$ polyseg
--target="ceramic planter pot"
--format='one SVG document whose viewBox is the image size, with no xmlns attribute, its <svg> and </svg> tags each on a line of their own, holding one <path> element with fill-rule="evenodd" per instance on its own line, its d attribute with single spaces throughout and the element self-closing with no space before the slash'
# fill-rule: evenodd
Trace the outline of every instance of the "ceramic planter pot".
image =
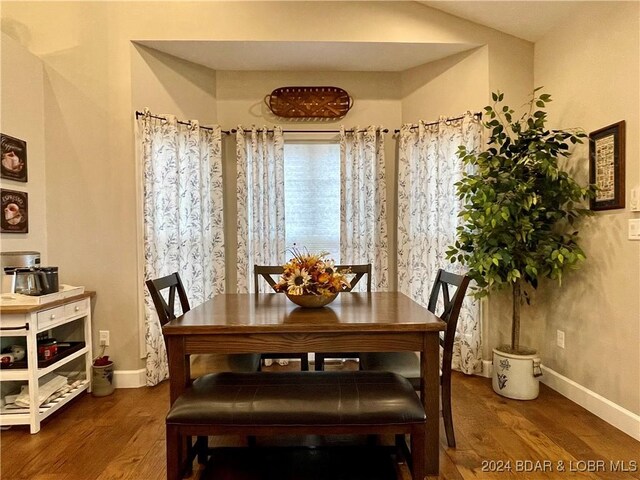
<svg viewBox="0 0 640 480">
<path fill-rule="evenodd" d="M 539 378 L 542 374 L 540 366 L 540 359 L 535 352 L 530 354 L 522 355 L 504 352 L 498 349 L 493 349 L 493 388 L 496 393 L 508 398 L 520 400 L 531 400 L 537 398 L 539 393 Z"/>
<path fill-rule="evenodd" d="M 101 397 L 110 395 L 114 392 L 113 378 L 114 366 L 112 361 L 105 365 L 93 365 L 92 386 L 92 395 L 96 397 Z"/>
</svg>

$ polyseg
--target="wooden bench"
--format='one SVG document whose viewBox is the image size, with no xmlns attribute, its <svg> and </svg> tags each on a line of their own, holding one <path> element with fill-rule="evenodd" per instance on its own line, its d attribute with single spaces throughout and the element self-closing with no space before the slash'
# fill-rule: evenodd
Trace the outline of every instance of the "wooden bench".
<svg viewBox="0 0 640 480">
<path fill-rule="evenodd" d="M 166 418 L 167 476 L 168 480 L 178 480 L 184 472 L 190 472 L 190 459 L 184 457 L 186 439 L 193 436 L 233 435 L 250 436 L 273 435 L 356 435 L 395 434 L 398 439 L 410 434 L 412 475 L 414 480 L 423 480 L 425 473 L 425 452 L 426 418 L 423 407 L 410 382 L 397 374 L 386 372 L 350 371 L 345 372 L 219 373 L 202 376 L 175 401 Z"/>
</svg>

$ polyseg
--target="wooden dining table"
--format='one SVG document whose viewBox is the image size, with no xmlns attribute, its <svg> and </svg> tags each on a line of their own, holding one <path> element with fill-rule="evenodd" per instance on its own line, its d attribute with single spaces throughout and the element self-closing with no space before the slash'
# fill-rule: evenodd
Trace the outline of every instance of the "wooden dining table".
<svg viewBox="0 0 640 480">
<path fill-rule="evenodd" d="M 427 417 L 426 462 L 425 471 L 430 475 L 437 475 L 439 470 L 439 332 L 445 330 L 446 324 L 426 308 L 399 292 L 341 293 L 329 306 L 313 309 L 297 307 L 283 294 L 270 293 L 260 294 L 220 294 L 166 324 L 163 329 L 168 355 L 170 382 L 170 399 L 172 404 L 190 384 L 190 354 L 279 353 L 295 351 L 320 352 L 348 352 L 411 351 L 420 352 L 421 380 L 420 396 Z"/>
</svg>

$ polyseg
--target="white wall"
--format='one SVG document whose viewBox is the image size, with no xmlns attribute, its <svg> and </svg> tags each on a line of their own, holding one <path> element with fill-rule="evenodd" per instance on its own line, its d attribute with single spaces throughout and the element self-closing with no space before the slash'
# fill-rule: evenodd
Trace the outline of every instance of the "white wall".
<svg viewBox="0 0 640 480">
<path fill-rule="evenodd" d="M 0 233 L 0 251 L 18 251 L 31 250 L 40 252 L 43 265 L 49 264 L 47 245 L 47 194 L 45 184 L 46 169 L 45 158 L 44 113 L 44 78 L 42 61 L 9 36 L 2 34 L 0 48 L 2 53 L 0 69 L 1 73 L 0 86 L 1 99 L 0 108 L 0 132 L 27 142 L 27 167 L 28 179 L 26 183 L 4 179 L 0 179 L 0 186 L 4 189 L 28 192 L 28 214 L 29 230 L 27 234 Z"/>
<path fill-rule="evenodd" d="M 640 242 L 627 240 L 627 221 L 632 218 L 640 219 L 640 213 L 629 212 L 629 189 L 640 184 L 640 4 L 636 2 L 595 2 L 581 9 L 560 27 L 555 29 L 535 45 L 535 81 L 553 95 L 554 101 L 548 106 L 553 128 L 582 127 L 587 133 L 622 120 L 626 121 L 626 176 L 627 194 L 626 209 L 599 212 L 581 228 L 587 260 L 580 271 L 567 276 L 561 289 L 550 284 L 537 295 L 538 301 L 529 326 L 533 333 L 531 340 L 540 348 L 544 363 L 550 368 L 635 414 L 640 414 Z M 588 151 L 585 145 L 575 150 L 574 159 L 578 165 L 580 178 L 586 182 L 588 171 Z M 566 332 L 566 349 L 555 347 L 555 336 L 558 329 Z"/>
</svg>

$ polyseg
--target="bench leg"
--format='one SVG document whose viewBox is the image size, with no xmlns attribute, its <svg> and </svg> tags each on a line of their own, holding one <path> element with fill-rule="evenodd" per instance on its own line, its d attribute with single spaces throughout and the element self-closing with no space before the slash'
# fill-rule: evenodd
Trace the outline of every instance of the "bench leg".
<svg viewBox="0 0 640 480">
<path fill-rule="evenodd" d="M 180 480 L 181 476 L 182 462 L 182 451 L 183 447 L 178 427 L 171 425 L 166 425 L 166 458 L 167 480 Z"/>
<path fill-rule="evenodd" d="M 426 474 L 425 470 L 426 458 L 426 425 L 412 427 L 411 438 L 411 453 L 412 475 L 413 480 L 424 480 Z"/>
<path fill-rule="evenodd" d="M 206 465 L 208 458 L 208 436 L 198 436 L 196 441 L 196 445 L 195 447 L 199 465 Z"/>
<path fill-rule="evenodd" d="M 404 458 L 410 470 L 413 471 L 412 457 L 408 445 L 407 447 L 406 439 L 404 434 L 395 434 L 395 442 L 396 448 L 400 451 Z"/>
</svg>

